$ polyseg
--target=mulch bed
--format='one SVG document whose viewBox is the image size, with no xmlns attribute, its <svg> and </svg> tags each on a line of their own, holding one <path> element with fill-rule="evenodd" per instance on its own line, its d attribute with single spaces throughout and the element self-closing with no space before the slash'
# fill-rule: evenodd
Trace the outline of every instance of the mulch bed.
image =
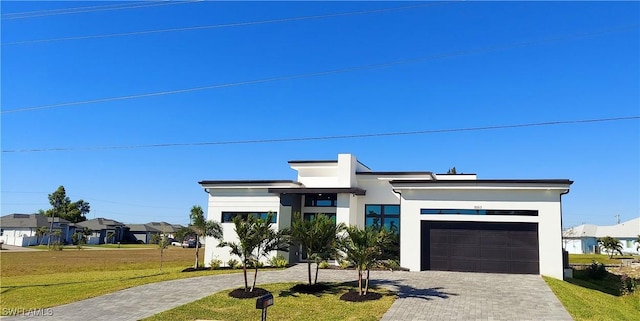
<svg viewBox="0 0 640 321">
<path fill-rule="evenodd" d="M 261 288 L 255 287 L 252 292 L 245 292 L 245 288 L 240 288 L 232 290 L 228 295 L 231 297 L 239 299 L 245 299 L 256 298 L 265 294 L 269 293 L 268 291 L 262 288 Z"/>
<path fill-rule="evenodd" d="M 312 285 L 306 284 L 297 284 L 291 288 L 291 291 L 299 293 L 310 294 L 316 294 L 324 292 L 330 289 L 331 287 L 330 285 L 323 283 L 317 283 Z"/>
<path fill-rule="evenodd" d="M 356 291 L 350 291 L 340 296 L 340 300 L 351 302 L 361 302 L 374 300 L 378 300 L 382 298 L 382 295 L 378 293 L 369 291 L 366 295 L 361 295 Z"/>
</svg>

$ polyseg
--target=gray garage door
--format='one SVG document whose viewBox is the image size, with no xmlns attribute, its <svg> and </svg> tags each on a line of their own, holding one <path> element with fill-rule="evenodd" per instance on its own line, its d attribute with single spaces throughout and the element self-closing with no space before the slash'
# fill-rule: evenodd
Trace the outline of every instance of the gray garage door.
<svg viewBox="0 0 640 321">
<path fill-rule="evenodd" d="M 422 270 L 434 270 L 531 274 L 539 274 L 538 223 L 466 222 L 446 222 L 422 221 L 421 252 L 421 262 Z"/>
</svg>

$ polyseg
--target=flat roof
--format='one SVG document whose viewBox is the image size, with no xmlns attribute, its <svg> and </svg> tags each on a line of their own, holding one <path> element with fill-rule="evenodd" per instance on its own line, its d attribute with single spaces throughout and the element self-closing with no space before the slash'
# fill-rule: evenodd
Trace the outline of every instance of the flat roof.
<svg viewBox="0 0 640 321">
<path fill-rule="evenodd" d="M 287 162 L 290 164 L 297 163 L 303 164 L 308 163 L 336 163 L 339 161 L 335 160 L 291 160 Z"/>
<path fill-rule="evenodd" d="M 389 182 L 392 184 L 402 183 L 407 184 L 417 184 L 421 183 L 428 184 L 458 184 L 481 183 L 500 183 L 523 184 L 529 184 L 533 183 L 546 184 L 556 184 L 571 185 L 573 181 L 566 179 L 476 179 L 472 180 L 393 180 Z"/>
<path fill-rule="evenodd" d="M 297 181 L 289 180 L 204 180 L 197 183 L 204 185 L 239 185 L 262 184 L 269 184 L 286 183 L 290 183 L 298 185 L 303 185 Z"/>
<path fill-rule="evenodd" d="M 271 193 L 290 194 L 331 194 L 348 193 L 358 195 L 366 195 L 366 190 L 359 188 L 308 188 L 302 187 L 300 188 L 270 188 L 267 190 Z"/>
<path fill-rule="evenodd" d="M 431 175 L 434 173 L 427 171 L 374 171 L 370 172 L 356 172 L 357 175 Z"/>
</svg>

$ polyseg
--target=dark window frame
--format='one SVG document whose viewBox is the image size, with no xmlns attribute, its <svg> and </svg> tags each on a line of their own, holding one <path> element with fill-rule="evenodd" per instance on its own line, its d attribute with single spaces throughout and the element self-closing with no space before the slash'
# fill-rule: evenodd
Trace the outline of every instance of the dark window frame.
<svg viewBox="0 0 640 321">
<path fill-rule="evenodd" d="M 379 218 L 378 226 L 385 226 L 385 218 L 394 219 L 398 219 L 397 233 L 400 234 L 400 204 L 365 204 L 364 209 L 365 207 L 365 227 L 372 225 L 367 225 L 367 218 L 372 217 Z M 380 214 L 372 215 L 367 212 L 367 207 L 380 206 Z M 393 206 L 397 208 L 397 214 L 385 214 L 385 208 Z"/>
<path fill-rule="evenodd" d="M 304 205 L 306 207 L 337 207 L 337 194 L 330 193 L 332 194 L 304 194 L 305 198 Z M 329 204 L 323 204 L 328 200 Z"/>
<path fill-rule="evenodd" d="M 481 209 L 443 209 L 423 208 L 419 210 L 421 215 L 493 215 L 516 216 L 539 216 L 539 210 L 503 210 Z"/>
<path fill-rule="evenodd" d="M 269 211 L 264 212 L 250 211 L 221 211 L 221 223 L 232 223 L 235 216 L 242 216 L 246 219 L 250 215 L 258 218 L 265 219 L 269 213 L 273 213 L 273 218 L 271 223 L 277 223 L 277 212 Z"/>
</svg>

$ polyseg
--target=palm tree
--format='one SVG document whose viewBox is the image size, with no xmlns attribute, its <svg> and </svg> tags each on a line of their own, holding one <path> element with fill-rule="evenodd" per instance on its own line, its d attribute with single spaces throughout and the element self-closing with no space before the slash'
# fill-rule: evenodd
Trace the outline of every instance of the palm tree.
<svg viewBox="0 0 640 321">
<path fill-rule="evenodd" d="M 622 245 L 618 240 L 614 238 L 609 236 L 605 236 L 605 237 L 600 238 L 599 237 L 598 242 L 605 250 L 609 251 L 609 258 L 612 259 L 614 253 L 617 252 L 621 255 L 622 255 L 623 246 Z"/>
<path fill-rule="evenodd" d="M 205 219 L 203 210 L 200 206 L 194 205 L 191 210 L 190 215 L 191 223 L 189 227 L 196 235 L 195 258 L 194 269 L 197 269 L 199 264 L 199 258 L 200 238 L 206 236 L 210 236 L 216 239 L 221 240 L 223 235 L 222 227 L 220 223 L 213 221 L 209 221 Z"/>
<path fill-rule="evenodd" d="M 244 280 L 244 288 L 245 292 L 252 292 L 255 286 L 259 259 L 267 255 L 272 251 L 277 250 L 287 250 L 288 237 L 287 239 L 288 230 L 284 230 L 276 232 L 271 227 L 274 214 L 268 213 L 266 219 L 261 219 L 252 215 L 244 217 L 239 215 L 234 217 L 233 221 L 238 239 L 238 242 L 221 242 L 217 247 L 230 247 L 230 253 L 239 257 L 242 263 Z M 255 269 L 253 284 L 250 289 L 248 285 L 247 268 L 251 264 Z"/>
<path fill-rule="evenodd" d="M 40 226 L 42 227 L 38 227 L 35 234 L 36 234 L 36 236 L 39 240 L 38 244 L 41 245 L 44 239 L 44 237 L 48 232 L 48 228 L 45 226 Z"/>
<path fill-rule="evenodd" d="M 290 232 L 289 229 L 282 229 L 275 231 L 272 227 L 272 222 L 274 215 L 273 213 L 268 213 L 265 219 L 256 219 L 254 229 L 258 241 L 254 256 L 255 260 L 253 261 L 254 273 L 254 278 L 250 293 L 255 288 L 260 258 L 268 256 L 273 251 L 289 251 Z"/>
<path fill-rule="evenodd" d="M 346 228 L 346 234 L 340 240 L 340 249 L 345 255 L 347 260 L 355 265 L 358 275 L 358 279 L 359 295 L 367 295 L 369 286 L 370 274 L 371 267 L 381 259 L 385 248 L 389 247 L 392 242 L 393 233 L 387 230 L 383 227 L 379 228 L 371 226 L 362 229 L 355 226 L 350 226 Z M 366 273 L 366 282 L 364 286 L 362 282 L 364 270 Z"/>
<path fill-rule="evenodd" d="M 322 260 L 326 260 L 335 256 L 337 249 L 338 235 L 347 227 L 342 223 L 336 225 L 329 216 L 322 214 L 318 214 L 308 220 L 304 220 L 299 213 L 295 213 L 291 228 L 292 234 L 292 240 L 298 243 L 307 254 L 308 285 L 316 284 L 318 275 L 319 265 Z M 312 284 L 311 265 L 314 261 L 316 264 L 315 278 Z"/>
<path fill-rule="evenodd" d="M 238 238 L 238 242 L 221 242 L 217 247 L 230 247 L 230 254 L 238 256 L 242 262 L 244 281 L 244 286 L 245 292 L 249 292 L 247 276 L 247 266 L 253 257 L 253 253 L 257 247 L 260 240 L 259 240 L 255 234 L 254 228 L 256 217 L 250 215 L 245 218 L 243 218 L 239 215 L 233 218 L 233 222 L 235 226 L 235 231 Z"/>
</svg>

